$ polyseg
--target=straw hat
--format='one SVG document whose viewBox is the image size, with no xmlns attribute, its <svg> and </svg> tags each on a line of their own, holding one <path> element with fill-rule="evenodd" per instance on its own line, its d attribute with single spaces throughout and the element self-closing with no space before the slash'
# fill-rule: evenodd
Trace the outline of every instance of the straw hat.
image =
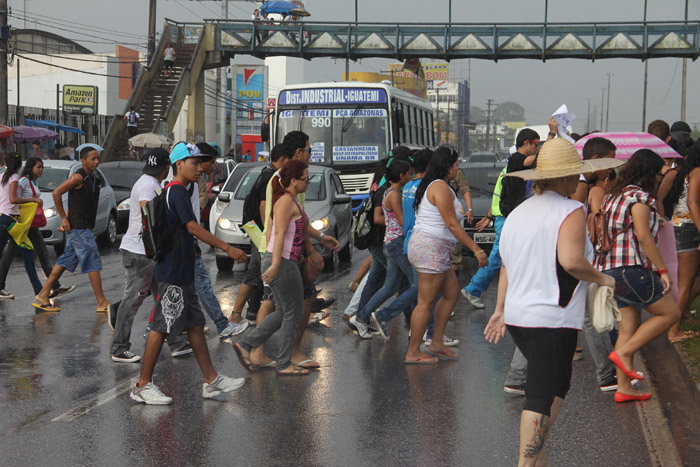
<svg viewBox="0 0 700 467">
<path fill-rule="evenodd" d="M 612 169 L 623 165 L 625 161 L 614 159 L 598 159 L 582 161 L 574 145 L 562 138 L 555 138 L 544 143 L 541 148 L 537 157 L 535 169 L 525 170 L 506 174 L 506 176 L 518 177 L 527 180 L 537 180 L 558 178 L 592 172 L 607 169 Z"/>
</svg>

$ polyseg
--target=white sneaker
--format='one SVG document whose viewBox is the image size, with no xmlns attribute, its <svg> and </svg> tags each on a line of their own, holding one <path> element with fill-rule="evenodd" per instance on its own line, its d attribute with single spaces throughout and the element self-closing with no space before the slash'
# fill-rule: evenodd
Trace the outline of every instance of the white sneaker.
<svg viewBox="0 0 700 467">
<path fill-rule="evenodd" d="M 11 293 L 9 292 L 5 289 L 1 289 L 0 292 L 0 299 L 13 299 L 16 297 Z"/>
<path fill-rule="evenodd" d="M 222 375 L 217 375 L 216 379 L 211 383 L 203 383 L 202 396 L 205 398 L 212 398 L 217 396 L 224 392 L 230 392 L 239 388 L 245 383 L 245 378 L 232 378 Z"/>
<path fill-rule="evenodd" d="M 481 309 L 485 308 L 485 305 L 481 302 L 480 298 L 472 295 L 468 293 L 466 289 L 462 289 L 461 293 L 473 307 L 477 309 Z"/>
<path fill-rule="evenodd" d="M 364 339 L 370 339 L 374 336 L 369 332 L 368 325 L 358 320 L 355 314 L 348 322 L 352 324 L 356 329 L 359 336 Z"/>
<path fill-rule="evenodd" d="M 238 335 L 245 331 L 248 327 L 250 323 L 246 320 L 242 320 L 240 323 L 236 323 L 230 322 L 227 324 L 226 328 L 219 333 L 219 337 L 224 339 L 233 336 Z"/>
<path fill-rule="evenodd" d="M 131 391 L 130 394 L 131 399 L 135 401 L 144 403 L 148 405 L 167 405 L 172 403 L 172 398 L 164 395 L 158 387 L 150 381 L 148 384 L 142 387 L 135 386 Z"/>
<path fill-rule="evenodd" d="M 457 339 L 452 339 L 445 335 L 443 335 L 443 342 L 445 346 L 449 347 L 453 347 L 459 345 L 460 341 Z M 432 339 L 428 339 L 427 336 L 427 330 L 425 336 L 424 334 L 424 339 L 423 339 L 426 344 L 426 345 L 430 345 L 432 343 Z"/>
</svg>

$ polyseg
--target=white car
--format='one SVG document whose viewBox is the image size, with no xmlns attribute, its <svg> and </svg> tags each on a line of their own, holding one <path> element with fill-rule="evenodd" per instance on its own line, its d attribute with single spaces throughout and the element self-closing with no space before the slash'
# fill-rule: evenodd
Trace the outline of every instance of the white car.
<svg viewBox="0 0 700 467">
<path fill-rule="evenodd" d="M 44 212 L 48 224 L 40 229 L 46 245 L 53 245 L 57 254 L 62 253 L 65 245 L 65 234 L 57 230 L 60 226 L 60 219 L 55 208 L 52 192 L 71 175 L 81 168 L 81 163 L 77 161 L 45 160 L 43 175 L 36 180 L 40 189 Z M 105 176 L 98 168 L 98 172 L 104 181 L 104 186 L 100 191 L 98 207 L 93 233 L 107 246 L 115 246 L 117 239 L 117 209 L 114 192 Z M 63 208 L 68 210 L 68 193 L 63 195 Z"/>
</svg>

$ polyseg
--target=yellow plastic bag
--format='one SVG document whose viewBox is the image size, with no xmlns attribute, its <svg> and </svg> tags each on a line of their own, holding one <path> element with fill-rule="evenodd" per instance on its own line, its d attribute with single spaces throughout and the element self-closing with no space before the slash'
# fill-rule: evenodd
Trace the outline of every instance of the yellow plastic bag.
<svg viewBox="0 0 700 467">
<path fill-rule="evenodd" d="M 31 242 L 28 238 L 28 231 L 32 223 L 39 204 L 31 202 L 19 205 L 20 212 L 18 220 L 8 227 L 8 231 L 17 245 L 28 250 L 33 250 L 33 246 Z"/>
</svg>

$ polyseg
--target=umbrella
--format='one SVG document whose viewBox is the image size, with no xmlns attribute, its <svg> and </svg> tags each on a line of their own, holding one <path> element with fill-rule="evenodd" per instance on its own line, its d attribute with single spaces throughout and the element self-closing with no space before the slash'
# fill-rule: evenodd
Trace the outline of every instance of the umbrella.
<svg viewBox="0 0 700 467">
<path fill-rule="evenodd" d="M 166 137 L 162 135 L 154 133 L 143 133 L 137 135 L 133 137 L 128 140 L 130 145 L 134 147 L 143 148 L 168 148 L 172 142 Z"/>
<path fill-rule="evenodd" d="M 4 125 L 0 125 L 0 139 L 3 139 L 11 137 L 14 133 L 13 129 Z"/>
<path fill-rule="evenodd" d="M 20 126 L 16 126 L 12 128 L 14 131 L 14 142 L 26 142 L 41 141 L 58 140 L 59 137 L 58 133 L 44 128 L 38 127 Z"/>
<path fill-rule="evenodd" d="M 311 13 L 306 10 L 302 8 L 295 8 L 289 11 L 289 12 L 292 16 L 303 17 L 307 17 L 311 16 Z"/>
<path fill-rule="evenodd" d="M 683 158 L 676 151 L 663 141 L 657 137 L 649 133 L 639 132 L 611 132 L 609 133 L 592 133 L 582 138 L 575 143 L 575 146 L 581 156 L 583 147 L 589 139 L 597 137 L 608 139 L 617 147 L 616 154 L 616 159 L 630 159 L 635 152 L 640 149 L 649 149 L 655 152 L 663 158 Z"/>
<path fill-rule="evenodd" d="M 295 4 L 289 1 L 281 0 L 273 0 L 265 2 L 260 8 L 261 13 L 289 14 L 291 10 L 300 8 Z"/>
</svg>

